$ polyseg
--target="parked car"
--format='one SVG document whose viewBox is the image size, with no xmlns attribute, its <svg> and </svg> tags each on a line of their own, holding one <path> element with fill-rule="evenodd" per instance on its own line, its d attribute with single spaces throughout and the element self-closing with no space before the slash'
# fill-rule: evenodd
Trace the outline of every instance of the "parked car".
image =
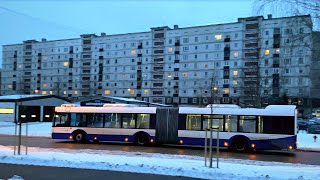
<svg viewBox="0 0 320 180">
<path fill-rule="evenodd" d="M 299 119 L 298 121 L 297 119 L 298 130 L 307 130 L 309 125 L 307 120 L 305 120 Z"/>
<path fill-rule="evenodd" d="M 309 125 L 309 128 L 308 126 L 307 132 L 310 134 L 320 134 L 320 124 L 312 124 L 314 125 Z"/>
</svg>

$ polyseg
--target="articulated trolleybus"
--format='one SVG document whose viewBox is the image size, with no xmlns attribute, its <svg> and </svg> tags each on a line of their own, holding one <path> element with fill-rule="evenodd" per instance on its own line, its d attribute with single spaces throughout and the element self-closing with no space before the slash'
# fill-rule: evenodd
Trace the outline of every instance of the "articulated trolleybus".
<svg viewBox="0 0 320 180">
<path fill-rule="evenodd" d="M 264 109 L 246 108 L 234 107 L 236 108 L 224 107 L 203 108 L 187 107 L 174 108 L 152 107 L 136 107 L 127 105 L 115 104 L 106 104 L 102 107 L 81 107 L 71 104 L 65 104 L 55 108 L 56 113 L 53 120 L 52 139 L 69 139 L 77 142 L 96 141 L 125 142 L 129 142 L 144 145 L 153 143 L 182 145 L 191 146 L 204 146 L 205 142 L 205 129 L 208 129 L 210 119 L 213 128 L 220 128 L 220 139 L 219 144 L 223 147 L 237 151 L 258 150 L 290 150 L 296 148 L 296 130 L 297 126 L 296 107 L 292 105 L 269 105 Z M 214 136 L 213 145 L 217 145 L 216 138 L 216 133 L 213 133 Z"/>
</svg>

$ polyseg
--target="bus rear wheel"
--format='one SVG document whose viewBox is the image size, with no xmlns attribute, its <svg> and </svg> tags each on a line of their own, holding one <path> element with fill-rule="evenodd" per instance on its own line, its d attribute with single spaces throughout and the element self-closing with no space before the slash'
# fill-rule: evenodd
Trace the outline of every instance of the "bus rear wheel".
<svg viewBox="0 0 320 180">
<path fill-rule="evenodd" d="M 239 137 L 235 138 L 232 142 L 232 146 L 231 146 L 234 151 L 239 152 L 246 152 L 248 149 L 248 144 L 246 139 L 242 137 Z"/>
<path fill-rule="evenodd" d="M 73 137 L 73 140 L 78 143 L 84 143 L 86 139 L 85 136 L 86 135 L 82 132 L 76 132 Z"/>
<path fill-rule="evenodd" d="M 147 144 L 149 140 L 148 136 L 147 135 L 143 133 L 140 133 L 136 135 L 135 138 L 135 144 L 142 146 Z"/>
</svg>

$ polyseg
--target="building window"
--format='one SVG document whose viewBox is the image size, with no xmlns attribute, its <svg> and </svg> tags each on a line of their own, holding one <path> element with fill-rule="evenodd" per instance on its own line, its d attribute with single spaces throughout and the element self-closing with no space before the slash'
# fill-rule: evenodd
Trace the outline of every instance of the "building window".
<svg viewBox="0 0 320 180">
<path fill-rule="evenodd" d="M 188 43 L 189 41 L 189 39 L 187 38 L 183 38 L 183 43 Z"/>
<path fill-rule="evenodd" d="M 40 91 L 36 89 L 34 92 L 36 93 L 34 94 L 38 94 L 39 92 Z"/>
<path fill-rule="evenodd" d="M 46 88 L 47 86 L 47 84 L 43 84 L 43 87 Z"/>
<path fill-rule="evenodd" d="M 269 35 L 269 31 L 265 31 L 265 35 Z"/>
<path fill-rule="evenodd" d="M 69 62 L 66 61 L 62 64 L 66 67 L 69 66 Z"/>
<path fill-rule="evenodd" d="M 197 42 L 198 42 L 198 37 L 195 37 L 194 41 Z"/>
<path fill-rule="evenodd" d="M 188 73 L 186 72 L 184 72 L 182 73 L 183 77 L 187 77 L 188 75 Z"/>
<path fill-rule="evenodd" d="M 105 90 L 104 94 L 105 93 L 107 95 L 111 94 L 110 93 L 110 90 Z"/>
<path fill-rule="evenodd" d="M 183 51 L 186 52 L 190 49 L 187 47 L 183 47 Z"/>
<path fill-rule="evenodd" d="M 224 94 L 229 94 L 229 88 L 224 88 L 223 91 Z"/>
<path fill-rule="evenodd" d="M 74 94 L 77 95 L 78 93 L 78 91 L 74 91 Z"/>
<path fill-rule="evenodd" d="M 234 70 L 233 73 L 234 76 L 237 76 L 238 74 L 238 70 Z"/>
<path fill-rule="evenodd" d="M 269 55 L 270 52 L 267 48 L 265 51 L 265 55 Z"/>
<path fill-rule="evenodd" d="M 275 54 L 280 54 L 280 49 L 275 49 Z"/>
<path fill-rule="evenodd" d="M 46 91 L 42 91 L 42 95 L 46 95 L 48 93 Z"/>
<path fill-rule="evenodd" d="M 66 95 L 67 93 L 67 91 L 63 91 L 63 94 Z"/>
<path fill-rule="evenodd" d="M 131 52 L 131 55 L 135 55 L 136 53 L 135 49 L 134 51 L 133 49 Z"/>
<path fill-rule="evenodd" d="M 303 64 L 304 63 L 303 58 L 299 58 L 298 61 L 299 64 Z"/>
<path fill-rule="evenodd" d="M 149 91 L 146 89 L 144 90 L 144 94 L 148 94 Z"/>
<path fill-rule="evenodd" d="M 233 80 L 233 84 L 236 85 L 238 84 L 236 80 Z"/>
<path fill-rule="evenodd" d="M 234 57 L 238 57 L 238 55 L 239 55 L 237 51 L 235 52 L 234 53 Z"/>
<path fill-rule="evenodd" d="M 220 34 L 218 34 L 214 36 L 216 40 L 221 40 L 222 39 L 222 35 Z"/>
<path fill-rule="evenodd" d="M 172 48 L 168 48 L 168 52 L 172 52 Z"/>
</svg>

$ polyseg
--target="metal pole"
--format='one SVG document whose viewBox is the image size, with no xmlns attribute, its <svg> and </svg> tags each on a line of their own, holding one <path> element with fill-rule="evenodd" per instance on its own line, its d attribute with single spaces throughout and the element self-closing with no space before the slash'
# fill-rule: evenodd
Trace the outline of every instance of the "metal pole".
<svg viewBox="0 0 320 180">
<path fill-rule="evenodd" d="M 15 122 L 15 131 L 14 142 L 15 140 L 14 145 L 14 155 L 16 155 L 16 150 L 17 136 L 17 122 Z"/>
<path fill-rule="evenodd" d="M 19 133 L 18 146 L 18 155 L 20 155 L 21 147 L 21 140 L 22 126 L 21 128 L 22 124 L 20 120 L 19 125 Z"/>
<path fill-rule="evenodd" d="M 26 120 L 26 140 L 25 138 L 26 142 L 26 148 L 25 153 L 27 156 L 28 146 L 28 123 Z"/>
<path fill-rule="evenodd" d="M 213 157 L 212 153 L 212 149 L 213 143 L 212 144 L 213 140 L 213 132 L 211 127 L 210 130 L 210 148 L 209 146 L 210 150 L 209 148 L 210 163 L 209 167 L 212 168 L 212 157 Z"/>
<path fill-rule="evenodd" d="M 208 130 L 206 127 L 205 132 L 205 149 L 203 150 L 205 150 L 204 154 L 205 158 L 205 166 L 207 166 L 207 130 Z"/>
<path fill-rule="evenodd" d="M 218 169 L 219 167 L 219 139 L 220 125 L 220 118 L 219 121 L 219 126 L 217 132 L 217 143 L 216 150 L 217 152 L 216 153 L 217 167 Z"/>
</svg>

